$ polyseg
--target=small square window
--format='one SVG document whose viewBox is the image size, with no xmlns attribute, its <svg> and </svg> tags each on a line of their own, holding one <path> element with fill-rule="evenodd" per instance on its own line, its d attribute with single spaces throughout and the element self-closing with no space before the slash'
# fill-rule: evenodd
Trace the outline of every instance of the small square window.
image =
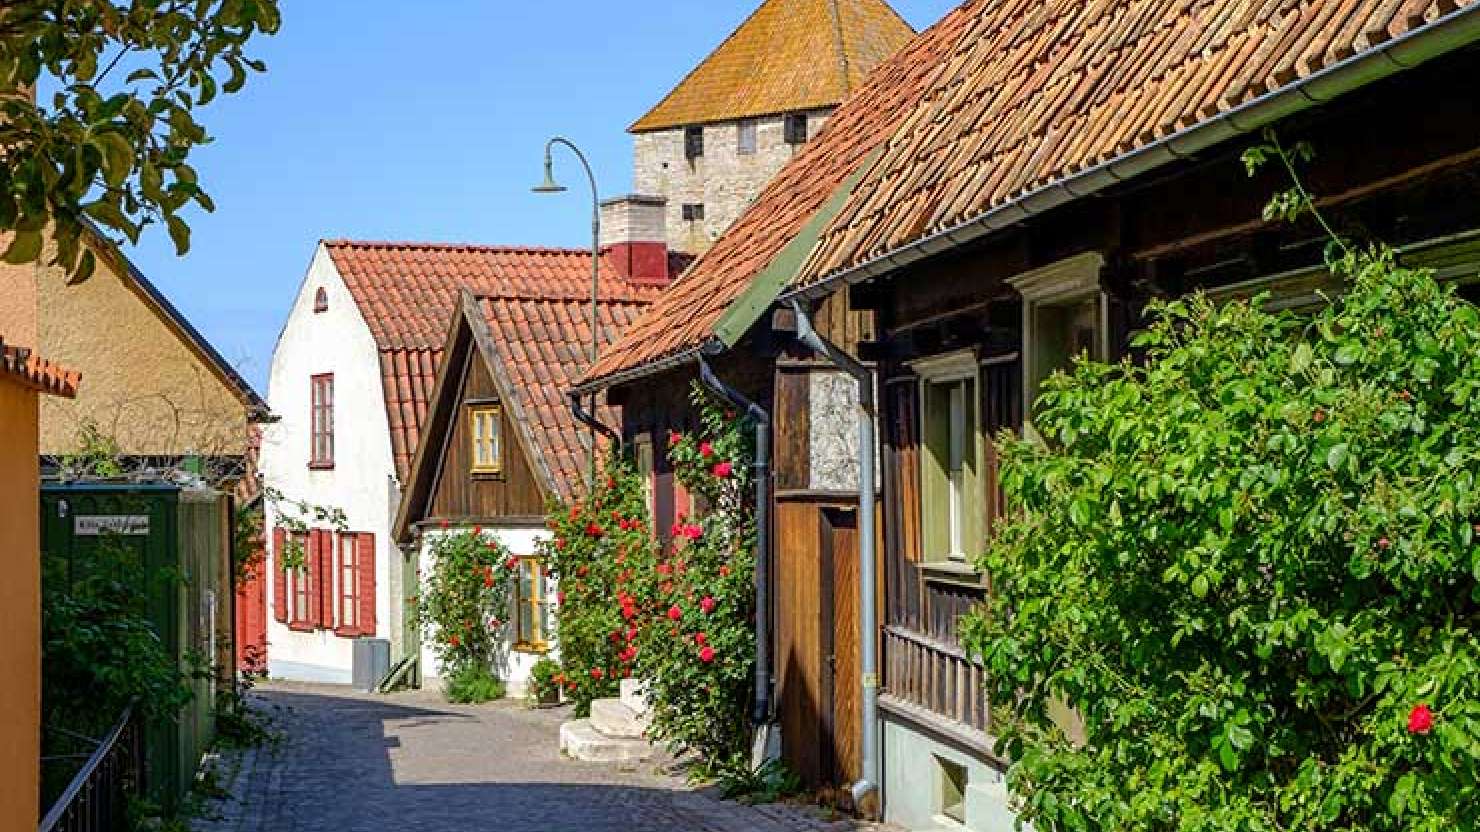
<svg viewBox="0 0 1480 832">
<path fill-rule="evenodd" d="M 705 220 L 705 206 L 702 204 L 684 204 L 682 207 L 682 217 L 684 221 L 692 222 Z"/>
<path fill-rule="evenodd" d="M 784 115 L 784 139 L 786 143 L 794 145 L 805 144 L 808 140 L 808 120 L 806 114 L 800 113 Z"/>
<path fill-rule="evenodd" d="M 738 122 L 737 150 L 740 155 L 754 155 L 757 151 L 757 122 L 753 119 L 745 119 Z"/>
<path fill-rule="evenodd" d="M 684 140 L 685 158 L 691 161 L 704 155 L 704 132 L 702 126 L 691 126 L 684 129 Z"/>
<path fill-rule="evenodd" d="M 502 473 L 501 408 L 497 405 L 479 405 L 469 409 L 469 423 L 471 447 L 471 473 L 485 475 L 497 475 Z"/>
</svg>

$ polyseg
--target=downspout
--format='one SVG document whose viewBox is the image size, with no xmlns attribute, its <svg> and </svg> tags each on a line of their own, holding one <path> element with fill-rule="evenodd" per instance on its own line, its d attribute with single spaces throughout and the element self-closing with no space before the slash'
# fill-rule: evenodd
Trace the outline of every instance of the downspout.
<svg viewBox="0 0 1480 832">
<path fill-rule="evenodd" d="M 772 722 L 770 574 L 771 539 L 769 514 L 771 469 L 770 436 L 771 418 L 768 412 L 719 379 L 701 354 L 697 359 L 704 384 L 746 413 L 755 423 L 755 453 L 754 468 L 756 513 L 756 663 L 754 681 L 754 710 L 751 719 L 758 728 Z"/>
<path fill-rule="evenodd" d="M 620 434 L 614 429 L 601 422 L 592 414 L 586 410 L 578 393 L 572 392 L 567 394 L 568 400 L 572 413 L 578 422 L 605 436 L 611 441 L 614 450 L 620 450 L 622 443 Z"/>
<path fill-rule="evenodd" d="M 859 488 L 859 569 L 862 699 L 862 778 L 851 787 L 855 803 L 861 805 L 866 797 L 880 789 L 880 769 L 878 715 L 877 597 L 876 510 L 875 468 L 876 464 L 875 427 L 876 410 L 873 371 L 825 339 L 815 330 L 807 312 L 793 299 L 791 306 L 795 313 L 799 340 L 814 352 L 853 377 L 858 382 L 861 416 L 859 423 L 860 465 Z"/>
</svg>

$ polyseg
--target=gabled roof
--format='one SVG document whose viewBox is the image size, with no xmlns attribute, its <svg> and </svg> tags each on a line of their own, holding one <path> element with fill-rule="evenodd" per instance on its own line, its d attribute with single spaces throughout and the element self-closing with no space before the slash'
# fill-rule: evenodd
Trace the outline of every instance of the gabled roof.
<svg viewBox="0 0 1480 832">
<path fill-rule="evenodd" d="M 740 118 L 830 107 L 842 102 L 875 67 L 911 39 L 914 30 L 883 0 L 767 0 L 653 109 L 629 128 L 632 133 L 640 133 Z"/>
<path fill-rule="evenodd" d="M 806 285 L 868 265 L 882 272 L 898 266 L 897 253 L 924 254 L 939 251 L 1174 160 L 1470 42 L 1480 35 L 1474 0 L 1102 0 L 974 0 L 967 4 L 971 25 L 921 101 L 825 233 L 799 281 Z M 1419 47 L 1417 35 L 1438 34 Z"/>
<path fill-rule="evenodd" d="M 0 336 L 0 377 L 44 393 L 65 398 L 74 398 L 81 378 L 79 372 L 68 370 L 41 358 L 28 349 L 6 345 Z"/>
<path fill-rule="evenodd" d="M 824 129 L 772 180 L 742 217 L 610 348 L 583 381 L 582 386 L 600 386 L 639 370 L 652 370 L 691 357 L 715 335 L 717 324 L 757 276 L 777 260 L 807 228 L 808 224 L 898 125 L 926 88 L 940 61 L 952 51 L 970 21 L 967 14 L 957 9 L 875 70 L 861 89 L 833 113 Z"/>
<path fill-rule="evenodd" d="M 268 418 L 270 413 L 268 405 L 246 380 L 143 273 L 121 249 L 114 243 L 90 220 L 84 220 L 90 238 L 89 242 L 98 256 L 113 265 L 120 278 L 131 291 L 144 302 L 165 325 L 221 379 L 246 409 L 250 421 L 259 421 Z"/>
<path fill-rule="evenodd" d="M 368 325 L 378 347 L 394 458 L 401 482 L 406 482 L 417 446 L 460 292 L 465 289 L 477 295 L 558 303 L 591 301 L 590 250 L 398 242 L 328 240 L 323 243 Z M 599 294 L 604 301 L 644 305 L 659 294 L 657 287 L 624 281 L 604 260 L 600 265 Z M 672 266 L 681 269 L 687 261 L 678 259 Z"/>
<path fill-rule="evenodd" d="M 562 298 L 477 297 L 464 290 L 443 346 L 444 355 L 457 356 L 472 351 L 472 360 L 484 362 L 519 435 L 508 445 L 525 453 L 545 495 L 567 501 L 583 492 L 589 429 L 575 421 L 564 392 L 588 364 L 590 299 Z M 433 497 L 445 447 L 444 434 L 452 429 L 463 381 L 463 361 L 444 361 L 437 377 L 426 422 L 427 435 L 416 451 L 395 529 L 398 541 L 408 535 L 414 518 L 422 515 Z M 620 298 L 605 298 L 597 304 L 602 343 L 608 343 L 636 318 L 647 302 Z M 620 411 L 601 403 L 594 413 L 603 424 L 619 424 Z"/>
</svg>

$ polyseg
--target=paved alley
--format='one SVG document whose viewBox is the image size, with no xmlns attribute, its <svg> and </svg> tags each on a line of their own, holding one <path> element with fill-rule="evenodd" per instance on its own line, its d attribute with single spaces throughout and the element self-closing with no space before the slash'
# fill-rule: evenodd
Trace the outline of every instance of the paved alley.
<svg viewBox="0 0 1480 832">
<path fill-rule="evenodd" d="M 258 705 L 274 712 L 282 742 L 221 760 L 222 781 L 232 796 L 210 807 L 210 818 L 195 822 L 195 832 L 381 832 L 388 829 L 428 832 L 464 832 L 487 829 L 502 832 L 655 832 L 677 830 L 700 832 L 838 832 L 855 828 L 851 822 L 826 822 L 786 807 L 749 807 L 716 800 L 660 773 L 650 763 L 630 772 L 573 761 L 557 752 L 556 732 L 567 711 L 535 711 L 512 702 L 477 706 L 447 705 L 432 691 L 374 697 L 338 687 L 276 683 L 253 693 Z"/>
</svg>

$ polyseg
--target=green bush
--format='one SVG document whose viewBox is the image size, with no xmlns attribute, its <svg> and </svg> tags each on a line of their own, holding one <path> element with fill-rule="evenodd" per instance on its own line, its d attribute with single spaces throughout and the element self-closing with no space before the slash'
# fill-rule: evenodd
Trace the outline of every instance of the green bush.
<svg viewBox="0 0 1480 832">
<path fill-rule="evenodd" d="M 1480 313 L 1422 271 L 1399 267 L 1387 250 L 1347 250 L 1333 264 L 1347 291 L 1312 318 L 1261 311 L 1259 301 L 1218 306 L 1200 298 L 1157 305 L 1138 346 L 1146 351 L 1145 365 L 1081 363 L 1047 382 L 1034 421 L 1045 442 L 1002 437 L 1005 490 L 1018 511 L 979 562 L 996 588 L 986 609 L 965 619 L 966 641 L 988 663 L 994 724 L 1024 818 L 1042 830 L 1474 830 L 1480 815 L 1480 588 Z M 1071 739 L 1060 702 L 1074 704 L 1084 736 Z"/>
<path fill-rule="evenodd" d="M 558 701 L 562 686 L 555 677 L 562 675 L 561 665 L 556 661 L 548 657 L 542 657 L 532 667 L 529 674 L 528 699 L 532 705 L 538 705 L 548 701 Z"/>
<path fill-rule="evenodd" d="M 467 664 L 458 668 L 444 683 L 444 696 L 451 702 L 461 704 L 478 704 L 501 699 L 506 695 L 506 688 L 503 682 L 485 666 L 474 664 Z"/>
<path fill-rule="evenodd" d="M 504 661 L 509 627 L 509 600 L 518 572 L 518 562 L 500 542 L 483 536 L 481 528 L 467 532 L 445 534 L 434 542 L 431 553 L 430 571 L 417 605 L 418 614 L 450 679 L 494 677 L 493 670 Z"/>
</svg>

